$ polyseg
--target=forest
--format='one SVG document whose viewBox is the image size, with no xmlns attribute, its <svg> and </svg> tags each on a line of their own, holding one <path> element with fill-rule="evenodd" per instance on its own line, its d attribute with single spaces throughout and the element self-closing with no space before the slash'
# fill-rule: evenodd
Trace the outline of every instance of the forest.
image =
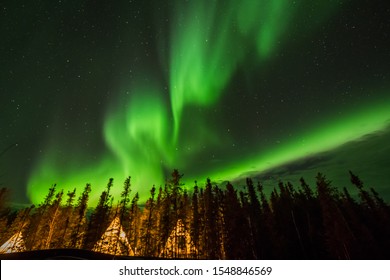
<svg viewBox="0 0 390 280">
<path fill-rule="evenodd" d="M 302 177 L 299 186 L 281 182 L 267 193 L 260 182 L 255 183 L 248 177 L 244 186 L 235 187 L 229 182 L 220 187 L 209 179 L 200 187 L 197 182 L 188 189 L 182 182 L 182 175 L 176 168 L 164 185 L 157 188 L 153 186 L 145 203 L 140 203 L 138 193 L 132 194 L 131 177 L 126 178 L 117 205 L 111 193 L 114 179 L 109 179 L 105 190 L 101 193 L 97 206 L 91 210 L 88 206 L 91 185 L 87 184 L 80 195 L 76 198 L 76 190 L 65 193 L 54 185 L 50 187 L 46 196 L 40 204 L 15 211 L 7 206 L 8 188 L 0 189 L 0 254 L 17 252 L 67 248 L 88 250 L 113 255 L 135 257 L 203 259 L 390 259 L 390 207 L 373 188 L 367 190 L 360 179 L 350 171 L 350 180 L 358 195 L 351 195 L 347 188 L 337 189 L 323 174 L 317 173 L 315 186 L 309 186 Z"/>
</svg>

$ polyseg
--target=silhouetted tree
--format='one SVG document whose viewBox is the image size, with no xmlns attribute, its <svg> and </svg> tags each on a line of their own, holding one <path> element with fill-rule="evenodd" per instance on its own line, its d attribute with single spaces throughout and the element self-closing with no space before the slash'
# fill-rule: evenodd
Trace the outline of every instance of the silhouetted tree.
<svg viewBox="0 0 390 280">
<path fill-rule="evenodd" d="M 157 253 L 156 251 L 157 247 L 156 240 L 152 237 L 158 235 L 154 232 L 156 227 L 155 202 L 155 187 L 153 186 L 150 192 L 151 196 L 146 202 L 143 213 L 142 225 L 141 234 L 141 243 L 144 244 L 142 254 L 144 256 L 153 256 Z"/>
<path fill-rule="evenodd" d="M 205 188 L 203 201 L 204 205 L 204 213 L 203 236 L 203 246 L 205 258 L 210 259 L 218 259 L 220 256 L 220 245 L 218 242 L 216 219 L 217 213 L 217 207 L 215 203 L 215 198 L 212 189 L 211 181 L 208 177 Z"/>
<path fill-rule="evenodd" d="M 83 191 L 83 192 L 78 199 L 77 205 L 74 207 L 72 217 L 71 224 L 72 224 L 70 233 L 69 238 L 69 244 L 68 242 L 70 248 L 81 248 L 83 244 L 82 243 L 85 238 L 85 234 L 87 230 L 87 223 L 86 214 L 88 206 L 89 194 L 91 191 L 91 185 L 87 183 Z"/>
<path fill-rule="evenodd" d="M 72 191 L 67 191 L 67 199 L 65 203 L 65 206 L 61 207 L 57 223 L 57 225 L 53 234 L 51 248 L 66 248 L 70 247 L 72 227 L 76 225 L 73 222 L 73 213 L 74 205 L 73 205 L 76 195 L 76 188 Z"/>
<path fill-rule="evenodd" d="M 43 244 L 42 243 L 41 248 L 47 249 L 51 248 L 53 236 L 54 235 L 61 211 L 61 206 L 63 194 L 63 190 L 61 190 L 58 194 L 57 192 L 56 198 L 50 208 L 50 213 L 48 213 L 48 230 L 47 237 Z M 46 235 L 41 235 L 44 236 Z"/>
<path fill-rule="evenodd" d="M 243 216 L 243 212 L 242 207 L 239 200 L 237 196 L 237 192 L 231 184 L 227 182 L 224 198 L 223 205 L 224 237 L 224 249 L 227 259 L 244 259 L 246 256 L 247 245 L 248 245 L 245 241 L 245 235 L 247 235 L 248 228 L 245 227 L 245 217 Z"/>
<path fill-rule="evenodd" d="M 159 187 L 157 195 L 154 185 L 144 205 L 139 206 L 139 196 L 136 192 L 130 204 L 130 177 L 126 178 L 120 198 L 113 211 L 111 191 L 113 180 L 109 180 L 106 189 L 102 192 L 97 205 L 88 219 L 88 203 L 91 186 L 87 183 L 75 206 L 76 190 L 67 192 L 65 203 L 62 191 L 56 192 L 55 185 L 51 186 L 47 195 L 37 208 L 31 207 L 16 211 L 2 205 L 6 204 L 5 189 L 0 189 L 0 205 L 4 211 L 0 217 L 0 243 L 14 243 L 20 250 L 19 241 L 23 240 L 26 250 L 32 250 L 54 248 L 84 248 L 99 251 L 98 246 L 116 248 L 123 245 L 122 231 L 112 228 L 120 237 L 104 239 L 98 242 L 115 217 L 116 224 L 123 228 L 129 243 L 124 244 L 127 249 L 130 244 L 131 250 L 109 251 L 113 254 L 129 254 L 133 252 L 137 256 L 175 258 L 226 259 L 390 259 L 390 207 L 373 188 L 366 189 L 359 177 L 350 172 L 351 183 L 357 188 L 357 197 L 351 195 L 347 188 L 338 189 L 320 173 L 316 176 L 316 188 L 312 190 L 302 177 L 298 189 L 289 182 L 285 184 L 281 182 L 271 190 L 268 198 L 260 181 L 255 188 L 251 179 L 246 179 L 246 186 L 235 189 L 230 182 L 221 188 L 207 179 L 203 189 L 196 182 L 191 194 L 181 182 L 182 175 L 177 170 L 173 170 L 171 178 L 167 179 L 165 187 Z"/>
<path fill-rule="evenodd" d="M 84 248 L 88 249 L 92 249 L 93 247 L 100 238 L 108 226 L 111 221 L 109 221 L 111 206 L 112 208 L 112 202 L 110 192 L 110 190 L 113 184 L 113 178 L 110 178 L 105 191 L 103 191 L 99 199 L 98 203 L 91 216 L 88 226 L 87 232 L 85 238 L 84 244 Z"/>
<path fill-rule="evenodd" d="M 194 191 L 193 190 L 192 199 L 192 215 L 190 225 L 190 233 L 192 244 L 193 245 L 191 254 L 196 258 L 200 257 L 199 256 L 200 228 L 200 216 L 199 212 L 198 193 L 199 191 L 196 180 L 195 182 Z"/>
<path fill-rule="evenodd" d="M 6 188 L 4 187 L 0 189 L 0 219 L 4 216 L 8 214 L 9 211 L 7 211 L 7 201 L 9 193 L 9 190 Z"/>
<path fill-rule="evenodd" d="M 43 201 L 38 207 L 34 209 L 32 216 L 31 214 L 29 225 L 25 233 L 25 242 L 27 250 L 35 250 L 40 249 L 44 244 L 44 238 L 47 237 L 48 229 L 49 225 L 48 224 L 51 217 L 48 211 L 55 197 L 56 187 L 54 183 L 49 189 L 48 193 Z"/>
<path fill-rule="evenodd" d="M 135 255 L 139 255 L 143 250 L 142 246 L 140 243 L 140 239 L 141 217 L 141 210 L 138 205 L 139 197 L 138 191 L 132 199 L 129 211 L 129 227 L 127 231 L 129 233 L 127 234 L 129 241 L 130 245 Z"/>
</svg>

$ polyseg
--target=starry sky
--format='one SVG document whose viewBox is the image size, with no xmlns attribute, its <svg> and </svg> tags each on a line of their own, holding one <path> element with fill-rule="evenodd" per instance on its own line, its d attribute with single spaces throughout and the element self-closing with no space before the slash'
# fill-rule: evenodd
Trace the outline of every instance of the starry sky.
<svg viewBox="0 0 390 280">
<path fill-rule="evenodd" d="M 349 186 L 348 169 L 357 174 L 367 186 L 374 187 L 389 202 L 390 200 L 390 3 L 378 0 L 312 1 L 269 0 L 129 1 L 64 1 L 9 1 L 2 1 L 0 14 L 0 185 L 12 190 L 14 203 L 40 203 L 53 183 L 60 189 L 82 191 L 86 183 L 92 183 L 92 202 L 96 201 L 110 177 L 114 178 L 114 195 L 118 200 L 125 177 L 131 176 L 133 195 L 137 190 L 144 199 L 153 185 L 162 186 L 174 168 L 178 168 L 188 189 L 197 181 L 201 186 L 208 176 L 215 182 L 233 181 L 238 184 L 248 175 L 271 189 L 280 180 L 296 183 L 302 175 L 313 186 L 316 172 L 323 172 L 337 187 Z"/>
</svg>

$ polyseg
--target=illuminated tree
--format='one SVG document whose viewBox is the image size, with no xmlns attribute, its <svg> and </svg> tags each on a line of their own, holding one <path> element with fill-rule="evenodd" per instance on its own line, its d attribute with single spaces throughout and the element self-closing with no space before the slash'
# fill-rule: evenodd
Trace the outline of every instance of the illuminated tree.
<svg viewBox="0 0 390 280">
<path fill-rule="evenodd" d="M 12 216 L 12 212 L 10 208 L 6 206 L 7 199 L 9 191 L 9 190 L 5 188 L 1 188 L 0 191 L 0 237 L 5 236 L 8 226 L 12 221 L 9 220 Z M 0 243 L 4 241 L 0 239 Z"/>
<path fill-rule="evenodd" d="M 139 197 L 138 191 L 134 196 L 131 203 L 129 211 L 129 227 L 127 231 L 127 234 L 131 248 L 133 248 L 134 252 L 135 255 L 139 255 L 140 252 L 142 252 L 141 248 L 140 239 L 141 217 L 142 212 L 138 205 Z"/>
<path fill-rule="evenodd" d="M 98 203 L 91 216 L 88 226 L 87 232 L 85 236 L 85 239 L 83 247 L 87 249 L 92 249 L 93 247 L 100 238 L 105 230 L 106 230 L 110 222 L 109 219 L 110 215 L 110 211 L 112 207 L 112 199 L 110 194 L 110 190 L 113 184 L 113 178 L 110 178 L 105 191 L 103 191 L 99 199 Z"/>
<path fill-rule="evenodd" d="M 141 241 L 142 244 L 144 244 L 142 254 L 144 256 L 152 256 L 156 254 L 157 239 L 152 238 L 158 234 L 155 233 L 156 225 L 156 218 L 155 211 L 156 213 L 155 204 L 155 187 L 153 186 L 150 192 L 151 196 L 146 202 L 143 212 L 142 218 Z"/>
<path fill-rule="evenodd" d="M 47 213 L 48 218 L 46 221 L 48 222 L 47 227 L 45 226 L 41 228 L 42 232 L 41 234 L 43 234 L 47 232 L 47 235 L 41 235 L 42 237 L 47 236 L 46 240 L 43 238 L 41 248 L 46 249 L 47 249 L 51 248 L 52 242 L 53 237 L 56 229 L 61 211 L 61 205 L 63 194 L 63 190 L 61 190 L 58 194 L 57 192 L 56 198 Z"/>
<path fill-rule="evenodd" d="M 67 191 L 67 200 L 64 206 L 59 205 L 58 207 L 59 213 L 56 219 L 56 226 L 53 230 L 50 248 L 66 248 L 70 247 L 71 237 L 70 239 L 71 231 L 72 227 L 77 225 L 73 223 L 73 211 L 74 207 L 73 203 L 75 199 L 76 193 L 76 188 L 72 191 Z"/>
<path fill-rule="evenodd" d="M 35 250 L 43 248 L 46 244 L 46 239 L 44 238 L 48 236 L 49 224 L 51 220 L 51 214 L 49 210 L 52 204 L 55 197 L 56 187 L 54 183 L 49 189 L 48 193 L 45 198 L 42 204 L 39 205 L 33 212 L 31 216 L 29 225 L 25 233 L 25 242 L 27 250 Z"/>
<path fill-rule="evenodd" d="M 358 190 L 358 199 L 354 198 L 345 187 L 342 192 L 331 185 L 324 175 L 319 173 L 316 178 L 316 191 L 312 190 L 301 177 L 298 190 L 289 181 L 285 184 L 281 182 L 272 191 L 268 200 L 262 185 L 258 182 L 256 190 L 251 179 L 247 179 L 246 186 L 239 191 L 229 183 L 222 188 L 212 184 L 208 178 L 203 189 L 196 184 L 190 194 L 181 182 L 182 175 L 175 169 L 171 178 L 166 181 L 165 187 L 159 187 L 157 196 L 155 186 L 151 189 L 149 197 L 144 205 L 139 206 L 139 196 L 136 192 L 130 204 L 130 177 L 126 178 L 119 202 L 113 209 L 112 205 L 113 197 L 109 194 L 113 184 L 112 178 L 108 183 L 91 215 L 87 214 L 89 195 L 92 187 L 87 183 L 75 206 L 76 190 L 67 192 L 65 201 L 62 191 L 56 193 L 55 184 L 51 187 L 43 202 L 36 208 L 32 207 L 17 211 L 5 210 L 0 218 L 0 246 L 3 253 L 25 250 L 32 250 L 62 248 L 83 248 L 115 255 L 173 258 L 229 259 L 367 259 L 390 258 L 389 224 L 390 210 L 389 206 L 374 189 L 366 190 L 361 180 L 351 172 L 351 182 Z M 0 198 L 5 204 L 4 194 L 3 188 L 0 192 Z"/>
<path fill-rule="evenodd" d="M 32 207 L 27 208 L 17 211 L 13 212 L 8 218 L 3 231 L 2 230 L 0 241 L 0 245 L 4 244 L 1 246 L 0 253 L 21 252 L 26 250 L 24 234 L 27 227 L 29 223 L 29 216 L 30 212 L 34 209 L 34 205 L 30 206 Z"/>
<path fill-rule="evenodd" d="M 69 243 L 69 247 L 74 248 L 81 248 L 83 241 L 85 237 L 85 233 L 87 229 L 87 225 L 86 214 L 88 205 L 89 195 L 91 191 L 91 184 L 86 184 L 83 192 L 79 198 L 76 206 L 73 210 L 73 217 L 75 225 L 73 226 L 71 231 Z"/>
</svg>

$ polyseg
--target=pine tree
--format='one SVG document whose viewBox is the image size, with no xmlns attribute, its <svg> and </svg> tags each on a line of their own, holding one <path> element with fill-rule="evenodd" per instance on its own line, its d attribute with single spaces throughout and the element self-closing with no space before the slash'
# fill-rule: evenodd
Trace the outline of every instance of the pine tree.
<svg viewBox="0 0 390 280">
<path fill-rule="evenodd" d="M 58 219 L 56 228 L 52 238 L 52 248 L 66 248 L 70 247 L 70 237 L 71 231 L 73 224 L 73 210 L 74 206 L 73 204 L 75 199 L 76 193 L 76 188 L 72 191 L 67 191 L 67 199 L 64 206 L 60 207 L 60 211 Z"/>
<path fill-rule="evenodd" d="M 128 177 L 124 182 L 123 190 L 121 194 L 120 209 L 120 214 L 121 220 L 127 220 L 126 214 L 128 211 L 127 206 L 130 201 L 131 185 L 131 181 L 130 183 L 131 177 Z"/>
<path fill-rule="evenodd" d="M 250 220 L 250 205 L 249 198 L 247 193 L 243 191 L 239 191 L 239 198 L 241 205 L 242 209 L 240 222 L 242 229 L 241 228 L 242 231 L 240 236 L 242 240 L 241 242 L 244 244 L 244 248 L 248 248 L 247 250 L 240 252 L 241 254 L 239 258 L 244 259 L 253 259 L 255 255 L 255 249 L 252 243 L 253 238 L 251 229 Z"/>
<path fill-rule="evenodd" d="M 135 255 L 139 255 L 142 250 L 142 246 L 140 243 L 140 239 L 141 217 L 141 210 L 138 205 L 139 197 L 138 191 L 134 196 L 131 203 L 129 213 L 129 226 L 127 236 L 128 236 L 130 245 L 133 250 Z"/>
<path fill-rule="evenodd" d="M 171 224 L 172 224 L 171 203 L 171 196 L 168 190 L 168 186 L 166 184 L 163 191 L 162 189 L 161 205 L 160 208 L 160 214 L 161 212 L 159 223 L 159 248 L 162 249 L 165 245 L 170 234 L 170 232 L 172 228 Z M 165 252 L 160 256 L 163 257 L 170 257 L 165 254 Z"/>
<path fill-rule="evenodd" d="M 142 255 L 145 256 L 153 256 L 157 254 L 156 249 L 156 239 L 152 237 L 156 235 L 154 231 L 155 227 L 155 187 L 153 186 L 150 192 L 151 196 L 147 201 L 143 213 L 142 227 L 141 240 L 142 244 L 144 244 Z"/>
<path fill-rule="evenodd" d="M 261 235 L 262 231 L 261 227 L 263 222 L 263 220 L 260 203 L 257 196 L 252 180 L 247 177 L 246 182 L 248 192 L 249 202 L 248 208 L 249 220 L 249 225 L 251 237 L 251 245 L 253 249 L 253 258 L 257 259 L 262 253 L 262 247 L 260 242 L 262 238 Z"/>
<path fill-rule="evenodd" d="M 361 207 L 365 209 L 362 210 L 361 218 L 362 222 L 366 225 L 373 236 L 371 243 L 378 242 L 378 246 L 382 246 L 389 247 L 390 243 L 388 236 L 390 235 L 390 226 L 389 224 L 390 220 L 388 215 L 389 211 L 386 210 L 386 206 L 381 200 L 377 198 L 378 196 L 374 189 L 372 192 L 374 196 L 374 199 L 369 192 L 365 190 L 363 183 L 360 178 L 350 171 L 349 170 L 350 177 L 352 184 L 358 188 L 359 192 L 359 196 L 361 200 Z M 385 255 L 386 257 L 390 257 L 390 252 L 386 252 Z M 376 247 L 373 244 L 372 247 Z"/>
<path fill-rule="evenodd" d="M 63 194 L 63 190 L 61 190 L 58 194 L 57 192 L 56 198 L 50 208 L 50 212 L 48 212 L 48 225 L 47 236 L 46 240 L 42 243 L 41 248 L 47 249 L 51 248 L 51 244 L 56 227 L 58 222 L 58 218 L 60 214 L 61 210 L 61 205 Z M 46 230 L 42 231 L 46 233 Z"/>
<path fill-rule="evenodd" d="M 9 194 L 9 190 L 6 188 L 4 187 L 0 189 L 0 219 L 8 214 L 6 202 L 7 202 L 7 198 Z"/>
<path fill-rule="evenodd" d="M 352 241 L 350 254 L 352 259 L 378 258 L 380 256 L 378 252 L 379 250 L 378 245 L 375 239 L 370 230 L 363 221 L 360 211 L 360 206 L 356 202 L 351 196 L 346 188 L 343 188 L 344 193 L 340 201 L 339 206 L 341 209 L 350 228 L 354 235 L 354 239 Z"/>
<path fill-rule="evenodd" d="M 107 228 L 109 224 L 110 213 L 112 205 L 111 195 L 110 194 L 110 190 L 113 184 L 113 178 L 110 178 L 105 191 L 103 191 L 99 199 L 98 204 L 94 210 L 91 216 L 90 220 L 88 224 L 88 228 L 83 247 L 86 249 L 92 249 Z"/>
<path fill-rule="evenodd" d="M 16 211 L 9 215 L 5 229 L 1 235 L 0 241 L 0 245 L 3 244 L 2 246 L 3 252 L 0 253 L 21 252 L 26 250 L 25 243 L 24 234 L 27 227 L 29 223 L 29 216 L 30 212 L 34 209 L 34 205 L 30 206 L 30 207 Z"/>
<path fill-rule="evenodd" d="M 269 203 L 264 192 L 264 188 L 259 181 L 257 185 L 257 190 L 260 195 L 261 207 L 261 211 L 263 216 L 260 221 L 261 225 L 260 233 L 261 235 L 260 239 L 261 247 L 260 255 L 258 255 L 258 258 L 263 259 L 274 259 L 274 252 L 273 248 L 274 246 L 273 241 L 271 237 L 271 233 L 273 232 L 274 228 L 272 216 L 272 211 Z"/>
<path fill-rule="evenodd" d="M 301 178 L 298 190 L 289 181 L 285 184 L 281 182 L 272 190 L 269 201 L 260 182 L 256 190 L 251 179 L 247 179 L 244 191 L 237 191 L 230 182 L 222 189 L 207 179 L 204 189 L 196 183 L 191 194 L 181 182 L 182 175 L 175 169 L 171 178 L 166 181 L 165 188 L 159 187 L 157 195 L 154 185 L 142 210 L 138 205 L 139 197 L 137 192 L 130 203 L 130 177 L 126 178 L 120 200 L 115 206 L 115 211 L 111 211 L 113 199 L 110 194 L 113 181 L 110 179 L 88 221 L 87 216 L 88 199 L 91 188 L 88 183 L 75 206 L 76 189 L 66 193 L 66 202 L 62 191 L 57 192 L 54 184 L 38 208 L 32 207 L 17 211 L 11 211 L 6 206 L 0 219 L 0 249 L 3 253 L 8 252 L 54 248 L 85 248 L 117 255 L 132 255 L 148 257 L 218 259 L 301 259 L 390 259 L 390 228 L 389 224 L 390 207 L 372 187 L 368 192 L 358 176 L 350 172 L 351 182 L 357 189 L 359 197 L 355 199 L 345 187 L 342 193 L 337 189 L 320 172 L 316 178 L 316 192 Z M 0 205 L 5 204 L 4 194 L 1 188 L 0 193 Z"/>
<path fill-rule="evenodd" d="M 175 225 L 178 219 L 178 204 L 180 197 L 182 193 L 182 188 L 183 184 L 180 181 L 183 176 L 177 169 L 174 169 L 172 173 L 172 177 L 168 182 L 169 190 L 171 194 L 170 198 L 172 207 L 171 211 L 173 216 L 172 220 L 173 220 L 172 226 Z"/>
<path fill-rule="evenodd" d="M 86 226 L 87 226 L 86 215 L 88 205 L 89 195 L 91 191 L 91 184 L 86 184 L 83 192 L 79 198 L 76 206 L 73 210 L 74 224 L 76 225 L 72 229 L 69 242 L 71 248 L 81 248 L 85 237 L 85 233 L 87 229 Z"/>
<path fill-rule="evenodd" d="M 44 245 L 45 241 L 44 238 L 47 237 L 48 227 L 49 222 L 50 224 L 50 213 L 48 213 L 49 210 L 55 197 L 56 189 L 56 183 L 49 188 L 48 193 L 45 198 L 43 202 L 38 207 L 33 210 L 35 210 L 32 215 L 30 219 L 29 225 L 25 233 L 25 242 L 27 250 L 34 250 L 41 249 Z"/>
<path fill-rule="evenodd" d="M 160 225 L 159 239 L 160 247 L 165 245 L 173 229 L 176 225 L 179 217 L 179 213 L 178 211 L 180 198 L 182 193 L 182 187 L 183 185 L 180 181 L 183 176 L 177 169 L 174 169 L 171 175 L 171 177 L 167 182 L 164 189 L 163 196 L 161 204 L 161 214 L 159 223 Z M 175 257 L 175 252 L 174 248 L 170 248 L 172 249 L 162 251 L 162 257 Z M 171 256 L 166 256 L 166 252 L 170 252 Z M 171 244 L 177 244 L 175 241 Z"/>
<path fill-rule="evenodd" d="M 248 247 L 245 238 L 247 228 L 242 226 L 245 225 L 243 214 L 243 210 L 240 202 L 237 196 L 237 192 L 231 184 L 227 183 L 225 192 L 223 206 L 224 234 L 224 249 L 227 259 L 244 259 L 246 254 L 244 251 L 246 251 Z"/>
<path fill-rule="evenodd" d="M 7 206 L 7 199 L 9 192 L 9 190 L 5 188 L 1 188 L 0 191 L 0 237 L 7 235 L 7 229 L 9 224 L 9 217 L 11 217 L 11 213 L 12 213 L 11 209 Z M 6 241 L 0 239 L 0 240 L 0 242 Z"/>
<path fill-rule="evenodd" d="M 355 238 L 344 217 L 338 205 L 339 198 L 339 194 L 336 189 L 331 186 L 331 182 L 326 179 L 320 172 L 316 177 L 317 181 L 318 198 L 321 206 L 325 235 L 325 240 L 327 249 L 332 259 L 351 259 L 351 243 Z"/>
<path fill-rule="evenodd" d="M 194 191 L 192 195 L 192 217 L 190 227 L 190 235 L 192 242 L 191 255 L 195 258 L 199 258 L 199 254 L 200 230 L 200 217 L 199 210 L 198 195 L 199 191 L 196 180 L 195 182 Z"/>
<path fill-rule="evenodd" d="M 127 205 L 130 201 L 130 198 L 129 198 L 131 190 L 131 177 L 127 177 L 125 181 L 124 182 L 123 190 L 121 194 L 121 200 L 119 206 L 119 218 L 121 228 L 123 226 L 125 230 L 128 228 L 128 219 L 129 221 Z M 121 230 L 117 230 L 116 233 L 118 235 L 116 239 L 116 242 L 120 242 L 119 234 L 121 234 Z M 116 254 L 115 250 L 119 248 L 118 244 L 115 244 L 114 249 L 115 247 L 114 254 Z M 126 239 L 127 241 L 127 236 Z"/>
<path fill-rule="evenodd" d="M 218 244 L 217 229 L 215 217 L 216 217 L 217 211 L 214 198 L 214 194 L 213 194 L 211 181 L 208 177 L 204 193 L 204 216 L 203 239 L 203 244 L 204 254 L 205 258 L 210 259 L 218 259 L 220 252 L 220 244 Z"/>
</svg>

